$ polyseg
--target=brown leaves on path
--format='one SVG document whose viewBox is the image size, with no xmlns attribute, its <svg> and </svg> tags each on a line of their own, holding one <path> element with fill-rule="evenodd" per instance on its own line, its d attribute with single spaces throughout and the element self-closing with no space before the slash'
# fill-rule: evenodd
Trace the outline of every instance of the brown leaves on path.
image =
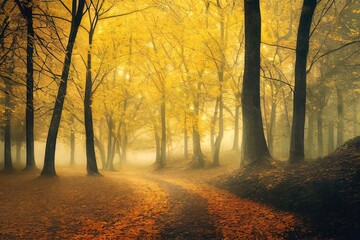
<svg viewBox="0 0 360 240">
<path fill-rule="evenodd" d="M 208 210 L 214 219 L 216 229 L 224 239 L 283 239 L 287 231 L 291 231 L 302 223 L 292 214 L 276 210 L 264 205 L 259 204 L 245 199 L 241 199 L 230 193 L 224 190 L 221 190 L 207 184 L 194 184 L 184 180 L 167 178 L 166 181 L 172 184 L 180 186 L 195 194 L 207 199 L 208 203 Z"/>
<path fill-rule="evenodd" d="M 59 170 L 61 177 L 51 178 L 39 178 L 35 175 L 14 175 L 0 176 L 0 232 L 0 239 L 124 239 L 145 238 L 150 239 L 157 238 L 159 233 L 155 221 L 159 214 L 167 211 L 167 195 L 161 191 L 157 185 L 141 179 L 124 177 L 117 175 L 111 175 L 104 177 L 91 177 L 81 176 L 81 173 L 76 176 L 72 175 L 65 176 Z"/>
</svg>

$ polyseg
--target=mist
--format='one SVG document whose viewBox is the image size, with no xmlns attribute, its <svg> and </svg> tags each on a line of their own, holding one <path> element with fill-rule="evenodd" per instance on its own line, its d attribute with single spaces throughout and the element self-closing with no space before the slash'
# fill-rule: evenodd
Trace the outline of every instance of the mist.
<svg viewBox="0 0 360 240">
<path fill-rule="evenodd" d="M 146 0 L 142 1 L 78 0 L 43 1 L 23 0 L 5 0 L 0 3 L 0 239 L 360 239 L 360 163 L 359 78 L 360 50 L 359 2 L 353 0 L 236 1 L 222 0 Z"/>
</svg>

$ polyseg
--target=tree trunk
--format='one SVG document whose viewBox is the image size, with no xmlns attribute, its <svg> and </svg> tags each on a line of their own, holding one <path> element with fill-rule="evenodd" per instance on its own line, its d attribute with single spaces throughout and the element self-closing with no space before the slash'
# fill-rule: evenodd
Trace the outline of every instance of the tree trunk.
<svg viewBox="0 0 360 240">
<path fill-rule="evenodd" d="M 92 65 L 92 57 L 91 52 L 92 40 L 91 31 L 89 35 L 89 39 L 90 37 L 89 44 L 90 48 L 87 55 L 88 59 L 87 60 L 86 83 L 85 87 L 84 106 L 85 131 L 86 135 L 86 142 L 87 172 L 88 175 L 96 175 L 100 174 L 98 170 L 96 159 L 94 143 L 94 135 L 93 124 L 92 109 L 91 104 L 92 106 L 92 77 L 91 73 Z"/>
<path fill-rule="evenodd" d="M 199 81 L 197 84 L 197 89 L 194 98 L 194 107 L 193 111 L 195 118 L 193 125 L 193 167 L 198 168 L 203 168 L 204 166 L 204 157 L 201 146 L 201 140 L 199 130 L 199 93 L 201 85 Z"/>
<path fill-rule="evenodd" d="M 22 143 L 21 141 L 17 141 L 16 144 L 16 158 L 15 162 L 18 164 L 22 163 L 21 162 L 21 151 Z"/>
<path fill-rule="evenodd" d="M 269 134 L 268 145 L 270 154 L 273 154 L 274 148 L 275 131 L 276 121 L 276 111 L 277 107 L 276 103 L 274 99 L 272 99 L 271 111 L 270 120 L 270 125 Z"/>
<path fill-rule="evenodd" d="M 25 170 L 33 170 L 37 169 L 36 167 L 34 155 L 34 106 L 33 102 L 34 96 L 33 97 L 34 92 L 33 65 L 34 41 L 33 15 L 33 5 L 32 0 L 28 0 L 24 3 L 21 3 L 20 0 L 16 0 L 16 2 L 21 11 L 22 14 L 26 21 L 27 27 L 27 43 L 26 54 L 27 52 L 26 67 L 27 71 L 26 76 L 26 163 Z"/>
<path fill-rule="evenodd" d="M 221 144 L 223 137 L 224 128 L 223 117 L 223 107 L 222 92 L 221 94 L 222 89 L 220 89 L 220 95 L 217 100 L 219 102 L 218 107 L 219 105 L 219 124 L 218 137 L 217 135 L 215 142 L 214 147 L 213 164 L 212 162 L 213 167 L 218 167 L 220 164 L 220 154 Z"/>
<path fill-rule="evenodd" d="M 216 123 L 218 116 L 218 106 L 219 102 L 217 98 L 216 101 L 213 117 L 211 122 L 210 131 L 210 138 L 211 152 L 213 158 L 215 154 L 215 134 Z"/>
<path fill-rule="evenodd" d="M 304 0 L 302 8 L 298 30 L 297 39 L 296 51 L 295 72 L 295 85 L 294 89 L 293 112 L 292 128 L 291 132 L 290 149 L 289 163 L 296 163 L 304 161 L 304 131 L 305 119 L 306 97 L 306 69 L 307 59 L 309 48 L 309 37 L 313 15 L 317 4 L 317 0 Z"/>
<path fill-rule="evenodd" d="M 45 150 L 44 166 L 41 175 L 56 176 L 55 165 L 55 153 L 57 137 L 60 124 L 63 107 L 67 88 L 68 77 L 70 68 L 72 53 L 75 42 L 76 36 L 82 19 L 85 0 L 79 0 L 78 5 L 76 0 L 73 0 L 73 10 L 72 8 L 73 17 L 70 30 L 70 33 L 66 49 L 66 53 L 63 67 L 62 72 L 60 84 L 55 102 L 55 104 L 49 129 L 48 134 Z"/>
<path fill-rule="evenodd" d="M 337 89 L 337 112 L 338 116 L 337 133 L 337 146 L 340 146 L 344 141 L 344 119 L 343 100 L 343 94 L 342 89 L 338 88 Z"/>
<path fill-rule="evenodd" d="M 240 104 L 238 103 L 239 99 L 238 101 L 239 96 L 237 96 L 235 111 L 234 122 L 234 137 L 232 150 L 238 152 L 239 150 L 239 124 L 240 108 Z"/>
<path fill-rule="evenodd" d="M 4 171 L 6 171 L 10 172 L 14 170 L 12 162 L 11 147 L 11 108 L 10 95 L 9 97 L 10 91 L 8 91 L 5 95 L 5 101 L 6 107 L 5 112 L 5 116 L 4 139 Z"/>
<path fill-rule="evenodd" d="M 70 141 L 70 143 L 71 147 L 70 145 L 71 150 L 70 155 L 70 166 L 74 166 L 75 164 L 75 135 L 74 130 L 71 130 Z"/>
<path fill-rule="evenodd" d="M 31 170 L 33 169 L 37 169 L 36 167 L 34 155 L 34 116 L 33 91 L 34 91 L 33 87 L 34 83 L 33 74 L 33 62 L 34 40 L 34 34 L 32 12 L 32 5 L 29 7 L 25 8 L 27 13 L 26 21 L 27 23 L 27 64 L 26 87 L 26 92 L 27 90 L 26 99 L 27 104 L 26 107 L 26 165 L 25 169 Z"/>
<path fill-rule="evenodd" d="M 108 165 L 107 169 L 111 171 L 114 171 L 115 170 L 113 162 L 114 162 L 115 152 L 116 148 L 115 150 L 116 144 L 116 140 L 115 137 L 113 142 L 112 140 L 112 145 L 110 154 L 108 160 L 107 165 Z"/>
<path fill-rule="evenodd" d="M 314 145 L 313 147 L 314 130 L 314 113 L 309 113 L 308 118 L 308 126 L 307 143 L 307 158 L 310 158 L 310 160 L 313 156 L 313 151 Z"/>
<path fill-rule="evenodd" d="M 286 124 L 288 136 L 292 135 L 291 134 L 291 127 L 289 118 L 289 114 L 288 107 L 287 98 L 286 98 L 284 90 L 282 89 L 283 98 L 284 108 L 286 119 Z"/>
<path fill-rule="evenodd" d="M 106 157 L 104 145 L 95 137 L 95 144 L 97 147 L 100 153 L 100 156 L 102 164 L 102 169 L 106 169 Z M 101 140 L 101 137 L 100 138 Z"/>
<path fill-rule="evenodd" d="M 165 98 L 164 93 L 161 100 L 161 110 L 160 108 L 161 114 L 161 157 L 159 167 L 162 168 L 165 166 L 166 162 L 166 119 Z"/>
<path fill-rule="evenodd" d="M 123 128 L 123 141 L 121 143 L 121 152 L 122 150 L 121 159 L 121 163 L 124 164 L 127 162 L 127 145 L 128 139 L 126 131 L 126 126 L 123 126 L 124 130 Z"/>
<path fill-rule="evenodd" d="M 263 125 L 260 102 L 260 51 L 261 29 L 261 20 L 259 0 L 248 0 L 244 1 L 245 15 L 245 65 L 243 81 L 242 104 L 243 121 L 242 154 L 241 164 L 246 165 L 255 164 L 264 162 L 269 163 L 270 154 L 267 147 L 264 134 Z"/>
<path fill-rule="evenodd" d="M 284 89 L 282 89 L 283 100 L 284 108 L 286 123 L 286 132 L 285 130 L 286 145 L 284 142 L 282 145 L 282 156 L 287 157 L 288 157 L 289 152 L 289 148 L 288 139 L 290 139 L 291 131 L 290 118 L 288 108 L 288 104 L 287 97 L 286 97 Z"/>
<path fill-rule="evenodd" d="M 155 135 L 156 151 L 156 158 L 155 163 L 158 167 L 160 165 L 161 161 L 161 150 L 160 137 L 157 131 L 157 130 L 156 126 L 154 129 L 155 131 Z"/>
<path fill-rule="evenodd" d="M 107 148 L 107 152 L 106 169 L 109 170 L 110 168 L 110 164 L 112 152 L 112 135 L 113 123 L 112 114 L 109 114 L 107 121 L 108 127 L 108 135 Z"/>
<path fill-rule="evenodd" d="M 334 151 L 335 148 L 334 139 L 335 141 L 334 136 L 334 123 L 332 120 L 329 122 L 328 133 L 328 153 L 330 153 Z"/>
<path fill-rule="evenodd" d="M 323 154 L 323 127 L 322 114 L 323 116 L 322 110 L 319 110 L 317 116 L 317 126 L 318 130 L 317 134 L 318 150 L 318 157 L 321 157 Z"/>
</svg>

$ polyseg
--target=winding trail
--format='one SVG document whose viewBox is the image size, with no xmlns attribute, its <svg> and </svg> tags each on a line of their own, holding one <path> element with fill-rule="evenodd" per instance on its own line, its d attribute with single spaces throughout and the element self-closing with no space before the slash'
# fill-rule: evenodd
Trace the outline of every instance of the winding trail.
<svg viewBox="0 0 360 240">
<path fill-rule="evenodd" d="M 239 198 L 228 192 L 199 181 L 180 178 L 175 176 L 150 174 L 138 175 L 118 173 L 106 173 L 105 177 L 91 178 L 72 174 L 49 179 L 38 178 L 34 175 L 0 175 L 0 239 L 187 239 L 281 239 L 285 236 L 287 231 L 291 231 L 302 224 L 293 215 L 275 210 L 263 205 Z"/>
</svg>

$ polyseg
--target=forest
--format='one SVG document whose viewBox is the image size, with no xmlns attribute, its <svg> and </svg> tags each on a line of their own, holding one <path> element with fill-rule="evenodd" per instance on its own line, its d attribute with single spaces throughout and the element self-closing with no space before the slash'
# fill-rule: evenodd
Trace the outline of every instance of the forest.
<svg viewBox="0 0 360 240">
<path fill-rule="evenodd" d="M 360 2 L 355 0 L 242 0 L 1 0 L 0 8 L 0 239 L 308 239 L 357 239 L 360 235 L 360 122 L 359 118 L 360 72 Z"/>
</svg>

